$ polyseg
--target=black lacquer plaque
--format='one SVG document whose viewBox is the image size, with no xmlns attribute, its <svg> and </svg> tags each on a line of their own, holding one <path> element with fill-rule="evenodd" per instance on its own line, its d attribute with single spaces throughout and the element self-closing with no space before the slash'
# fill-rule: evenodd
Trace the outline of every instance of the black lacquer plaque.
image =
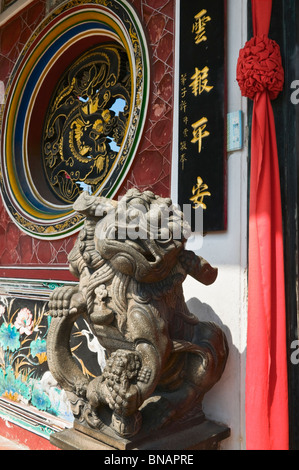
<svg viewBox="0 0 299 470">
<path fill-rule="evenodd" d="M 178 202 L 181 208 L 187 204 L 192 204 L 192 229 L 195 229 L 194 215 L 197 210 L 203 210 L 203 231 L 220 231 L 226 229 L 226 119 L 225 32 L 226 1 L 209 2 L 205 0 L 194 1 L 190 0 L 183 0 L 180 7 L 180 49 L 179 72 L 179 115 Z"/>
</svg>

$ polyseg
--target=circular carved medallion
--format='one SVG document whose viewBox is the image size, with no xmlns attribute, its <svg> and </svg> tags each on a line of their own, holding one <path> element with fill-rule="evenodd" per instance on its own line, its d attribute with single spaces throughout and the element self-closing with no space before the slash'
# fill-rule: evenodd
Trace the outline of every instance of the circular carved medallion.
<svg viewBox="0 0 299 470">
<path fill-rule="evenodd" d="M 38 238 L 57 238 L 67 236 L 79 230 L 84 219 L 72 209 L 72 203 L 84 189 L 91 194 L 112 197 L 116 194 L 131 165 L 137 149 L 144 125 L 149 95 L 149 61 L 146 43 L 140 22 L 131 5 L 125 0 L 75 0 L 64 3 L 42 22 L 27 43 L 12 73 L 7 89 L 2 117 L 1 152 L 1 187 L 3 199 L 10 216 L 22 230 Z"/>
</svg>

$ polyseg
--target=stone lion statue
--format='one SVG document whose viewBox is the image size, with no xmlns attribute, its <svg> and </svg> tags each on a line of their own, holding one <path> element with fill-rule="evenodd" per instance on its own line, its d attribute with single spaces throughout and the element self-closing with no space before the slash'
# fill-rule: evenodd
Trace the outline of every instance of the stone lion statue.
<svg viewBox="0 0 299 470">
<path fill-rule="evenodd" d="M 207 286 L 214 282 L 218 271 L 202 258 L 185 249 L 185 243 L 190 233 L 190 229 L 181 212 L 174 207 L 170 199 L 157 196 L 149 191 L 141 192 L 131 188 L 121 200 L 117 201 L 82 193 L 74 205 L 74 209 L 85 216 L 85 221 L 69 257 L 69 269 L 79 280 L 76 286 L 57 287 L 49 299 L 49 312 L 52 317 L 48 338 L 48 361 L 50 370 L 62 388 L 66 391 L 72 407 L 76 427 L 101 431 L 124 438 L 129 438 L 141 432 L 162 428 L 191 414 L 202 413 L 201 404 L 204 394 L 220 379 L 226 363 L 228 352 L 226 337 L 220 328 L 214 323 L 201 321 L 189 311 L 184 299 L 182 284 L 188 274 Z M 97 339 L 106 351 L 106 364 L 95 378 L 86 377 L 72 356 L 69 343 L 72 327 L 79 316 L 84 317 Z"/>
</svg>

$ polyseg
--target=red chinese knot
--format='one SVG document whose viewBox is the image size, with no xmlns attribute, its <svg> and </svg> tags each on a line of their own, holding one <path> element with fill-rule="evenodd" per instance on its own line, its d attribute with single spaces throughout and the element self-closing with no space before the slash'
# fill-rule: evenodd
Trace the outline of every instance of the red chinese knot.
<svg viewBox="0 0 299 470">
<path fill-rule="evenodd" d="M 269 94 L 271 100 L 275 99 L 282 90 L 284 81 L 284 70 L 283 70 L 279 45 L 273 40 L 269 39 L 265 34 L 261 36 L 255 36 L 246 42 L 245 46 L 240 51 L 237 66 L 237 80 L 243 96 L 253 99 L 257 93 L 268 90 Z"/>
</svg>

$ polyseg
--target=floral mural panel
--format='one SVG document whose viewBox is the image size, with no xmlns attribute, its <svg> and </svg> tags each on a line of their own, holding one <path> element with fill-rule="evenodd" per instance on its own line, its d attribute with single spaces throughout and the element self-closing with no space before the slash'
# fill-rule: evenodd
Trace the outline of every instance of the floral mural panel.
<svg viewBox="0 0 299 470">
<path fill-rule="evenodd" d="M 48 415 L 47 422 L 61 420 L 61 428 L 70 426 L 73 421 L 73 416 L 65 393 L 59 386 L 49 370 L 47 360 L 47 335 L 50 324 L 51 318 L 47 313 L 47 302 L 40 300 L 0 296 L 0 415 L 2 410 L 16 408 L 21 416 L 23 411 L 25 423 L 28 412 L 35 415 Z M 74 357 L 78 362 L 85 375 L 96 376 L 105 363 L 105 352 L 92 333 L 89 326 L 84 319 L 79 318 L 73 329 L 71 340 L 71 349 Z"/>
</svg>

